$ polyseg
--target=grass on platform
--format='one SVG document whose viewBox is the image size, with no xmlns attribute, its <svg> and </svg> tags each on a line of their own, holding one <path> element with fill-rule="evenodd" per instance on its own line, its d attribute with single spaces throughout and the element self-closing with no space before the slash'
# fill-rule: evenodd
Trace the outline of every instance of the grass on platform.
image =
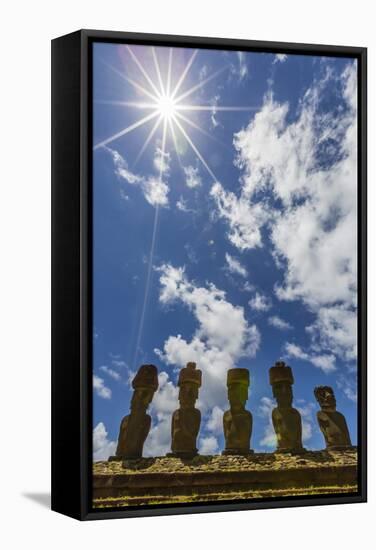
<svg viewBox="0 0 376 550">
<path fill-rule="evenodd" d="M 283 497 L 320 495 L 335 494 L 342 494 L 357 493 L 357 485 L 345 485 L 343 486 L 338 486 L 295 488 L 276 490 L 264 490 L 258 491 L 215 493 L 203 495 L 197 494 L 169 496 L 146 495 L 146 496 L 111 498 L 111 497 L 93 500 L 93 508 L 106 508 L 151 505 L 182 504 L 200 502 L 212 502 L 224 500 L 241 500 L 258 499 L 262 498 L 266 499 Z"/>
</svg>

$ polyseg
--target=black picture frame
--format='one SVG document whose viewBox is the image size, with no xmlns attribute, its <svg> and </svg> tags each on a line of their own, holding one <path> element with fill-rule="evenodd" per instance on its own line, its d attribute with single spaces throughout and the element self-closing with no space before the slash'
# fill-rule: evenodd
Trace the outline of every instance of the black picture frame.
<svg viewBox="0 0 376 550">
<path fill-rule="evenodd" d="M 366 217 L 367 193 L 367 48 L 180 36 L 174 36 L 91 30 L 81 30 L 52 40 L 52 509 L 77 519 L 86 520 L 254 509 L 363 502 L 367 500 L 367 297 L 367 226 Z M 358 494 L 296 497 L 280 499 L 154 506 L 138 508 L 93 510 L 91 504 L 92 470 L 92 361 L 91 338 L 92 314 L 92 237 L 91 230 L 92 222 L 91 157 L 92 153 L 91 102 L 91 46 L 94 41 L 161 46 L 272 52 L 341 57 L 352 57 L 358 60 L 358 293 L 359 300 L 358 319 L 358 376 L 359 489 Z"/>
</svg>

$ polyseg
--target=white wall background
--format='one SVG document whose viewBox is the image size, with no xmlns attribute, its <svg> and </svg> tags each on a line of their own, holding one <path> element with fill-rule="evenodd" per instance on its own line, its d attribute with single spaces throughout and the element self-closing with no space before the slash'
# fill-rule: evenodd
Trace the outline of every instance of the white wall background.
<svg viewBox="0 0 376 550">
<path fill-rule="evenodd" d="M 344 550 L 360 546 L 362 539 L 367 549 L 374 538 L 375 500 L 375 388 L 375 292 L 373 282 L 376 277 L 374 238 L 376 232 L 375 199 L 375 59 L 376 37 L 370 1 L 326 0 L 297 1 L 293 0 L 206 2 L 202 0 L 108 0 L 20 1 L 2 2 L 1 10 L 0 87 L 0 173 L 0 238 L 1 242 L 0 297 L 1 370 L 0 385 L 0 439 L 1 451 L 0 488 L 1 540 L 7 539 L 3 547 L 9 549 L 27 547 L 45 549 L 134 547 L 139 548 L 228 549 L 237 544 L 243 548 L 316 549 L 335 547 Z M 365 504 L 123 520 L 80 523 L 49 511 L 46 505 L 50 476 L 50 162 L 50 39 L 80 28 L 90 28 L 285 41 L 354 45 L 369 47 L 369 213 L 370 256 L 369 261 L 369 324 L 370 328 L 369 371 L 370 404 L 369 409 L 369 503 Z"/>
</svg>

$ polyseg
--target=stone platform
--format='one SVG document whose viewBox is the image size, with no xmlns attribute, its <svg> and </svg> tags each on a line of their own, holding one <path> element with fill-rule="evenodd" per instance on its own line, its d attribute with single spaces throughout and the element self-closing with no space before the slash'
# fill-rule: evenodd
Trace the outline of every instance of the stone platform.
<svg viewBox="0 0 376 550">
<path fill-rule="evenodd" d="M 299 455 L 285 455 L 274 453 L 258 453 L 248 456 L 198 456 L 189 460 L 166 457 L 146 458 L 121 462 L 95 462 L 93 469 L 93 507 L 109 507 L 192 502 L 310 495 L 314 494 L 353 493 L 357 491 L 357 449 L 353 448 L 345 451 L 314 451 Z"/>
</svg>

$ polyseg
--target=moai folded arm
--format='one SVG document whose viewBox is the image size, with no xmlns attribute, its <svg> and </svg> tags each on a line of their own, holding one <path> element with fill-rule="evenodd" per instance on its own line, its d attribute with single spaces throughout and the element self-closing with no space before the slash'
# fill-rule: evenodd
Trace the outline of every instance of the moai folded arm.
<svg viewBox="0 0 376 550">
<path fill-rule="evenodd" d="M 152 400 L 154 394 L 158 387 L 158 377 L 157 368 L 153 365 L 142 365 L 131 383 L 134 390 L 130 406 L 130 414 L 123 418 L 120 428 L 117 448 L 115 457 L 110 457 L 111 460 L 132 459 L 142 458 L 143 446 L 151 426 L 151 418 L 146 411 Z"/>
<path fill-rule="evenodd" d="M 223 424 L 225 440 L 225 449 L 222 454 L 227 455 L 246 455 L 252 453 L 250 449 L 250 441 L 252 430 L 252 414 L 244 408 L 248 399 L 249 377 L 249 373 L 248 369 L 240 368 L 229 369 L 227 373 L 228 398 L 230 403 L 230 409 L 224 413 L 223 420 Z"/>
<path fill-rule="evenodd" d="M 180 371 L 178 382 L 180 407 L 174 412 L 172 417 L 171 434 L 172 439 L 171 452 L 167 456 L 186 458 L 191 458 L 197 455 L 197 451 L 196 442 L 200 427 L 201 419 L 201 414 L 199 410 L 195 408 L 195 403 L 198 397 L 198 393 L 201 382 L 202 372 L 196 368 L 196 363 L 189 362 L 187 366 Z"/>
<path fill-rule="evenodd" d="M 293 397 L 292 386 L 294 382 L 292 371 L 290 367 L 286 366 L 284 362 L 280 361 L 269 369 L 270 383 L 272 385 L 273 395 L 277 402 L 277 407 L 272 410 L 272 420 L 277 440 L 277 452 L 286 453 L 300 453 L 305 452 L 302 443 L 302 423 L 300 414 L 292 405 Z"/>
<path fill-rule="evenodd" d="M 326 443 L 327 450 L 340 450 L 351 447 L 351 441 L 345 417 L 341 413 L 336 410 L 336 401 L 333 389 L 328 386 L 319 386 L 314 389 L 314 394 L 321 408 L 317 415 L 318 422 Z"/>
</svg>

